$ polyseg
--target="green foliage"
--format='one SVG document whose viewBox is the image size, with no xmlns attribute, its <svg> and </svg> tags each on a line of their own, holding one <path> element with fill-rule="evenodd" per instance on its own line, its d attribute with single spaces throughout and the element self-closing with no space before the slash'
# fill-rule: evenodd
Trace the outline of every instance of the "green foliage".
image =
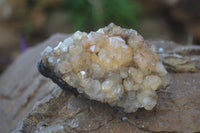
<svg viewBox="0 0 200 133">
<path fill-rule="evenodd" d="M 89 4 L 88 0 L 63 0 L 64 4 L 64 8 L 67 9 L 67 13 L 66 15 L 67 19 L 71 21 L 72 25 L 73 25 L 75 30 L 80 30 L 84 28 L 86 28 L 86 26 L 91 25 L 93 21 L 92 16 L 93 18 L 92 13 L 92 7 L 90 3 Z"/>
<path fill-rule="evenodd" d="M 138 3 L 135 2 L 130 0 L 103 0 L 104 8 L 104 22 L 108 23 L 113 21 L 114 23 L 127 27 L 129 27 L 137 24 L 139 17 L 140 8 L 138 4 Z"/>
<path fill-rule="evenodd" d="M 82 30 L 87 31 L 96 29 L 111 22 L 113 22 L 117 24 L 126 27 L 138 26 L 137 25 L 139 19 L 140 11 L 140 5 L 134 1 L 132 0 L 63 0 L 63 7 L 66 11 L 67 20 L 69 20 L 72 24 L 74 26 L 74 30 Z"/>
</svg>

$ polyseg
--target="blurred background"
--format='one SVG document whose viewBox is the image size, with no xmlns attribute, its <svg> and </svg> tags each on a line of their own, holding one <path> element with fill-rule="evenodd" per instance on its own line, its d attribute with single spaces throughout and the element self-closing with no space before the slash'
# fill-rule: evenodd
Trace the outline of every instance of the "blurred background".
<svg viewBox="0 0 200 133">
<path fill-rule="evenodd" d="M 145 39 L 158 39 L 175 41 L 184 45 L 196 44 L 200 44 L 200 0 L 0 0 L 0 73 L 22 53 L 28 49 L 26 48 L 36 45 L 53 34 L 58 33 L 74 33 L 76 30 L 85 31 L 97 30 L 98 28 L 103 27 L 111 22 L 112 22 L 123 27 L 135 29 L 144 36 Z"/>
</svg>

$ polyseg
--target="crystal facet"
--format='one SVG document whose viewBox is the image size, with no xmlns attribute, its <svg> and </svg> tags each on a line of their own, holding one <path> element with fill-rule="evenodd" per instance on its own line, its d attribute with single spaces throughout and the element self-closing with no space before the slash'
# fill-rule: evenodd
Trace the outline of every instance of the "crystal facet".
<svg viewBox="0 0 200 133">
<path fill-rule="evenodd" d="M 156 90 L 164 88 L 168 85 L 168 74 L 165 68 L 161 62 L 159 56 L 156 52 L 155 47 L 150 48 L 144 40 L 143 37 L 134 30 L 122 28 L 111 23 L 111 24 L 104 28 L 99 29 L 97 32 L 92 32 L 88 33 L 77 31 L 70 37 L 59 43 L 55 48 L 47 47 L 42 54 L 42 60 L 45 66 L 52 71 L 60 78 L 72 87 L 76 88 L 78 92 L 86 96 L 91 99 L 110 104 L 112 106 L 123 107 L 125 112 L 134 112 L 139 108 L 143 107 L 147 110 L 151 110 L 157 103 L 157 97 Z"/>
</svg>

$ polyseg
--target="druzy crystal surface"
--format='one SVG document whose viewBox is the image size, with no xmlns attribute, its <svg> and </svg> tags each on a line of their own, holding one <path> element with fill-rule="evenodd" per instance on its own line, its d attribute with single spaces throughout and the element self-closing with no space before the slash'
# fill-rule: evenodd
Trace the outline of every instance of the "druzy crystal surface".
<svg viewBox="0 0 200 133">
<path fill-rule="evenodd" d="M 111 23 L 111 24 L 104 28 L 102 28 L 95 32 L 86 33 L 78 31 L 58 44 L 55 48 L 47 47 L 42 53 L 42 61 L 47 68 L 54 72 L 56 76 L 64 80 L 69 85 L 76 89 L 81 94 L 85 95 L 87 98 L 110 104 L 112 106 L 122 107 L 125 112 L 134 112 L 139 108 L 145 108 L 146 110 L 150 110 L 157 104 L 157 97 L 156 90 L 164 88 L 168 85 L 168 73 L 161 62 L 154 46 L 150 47 L 147 45 L 142 36 L 132 29 L 125 29 Z"/>
</svg>

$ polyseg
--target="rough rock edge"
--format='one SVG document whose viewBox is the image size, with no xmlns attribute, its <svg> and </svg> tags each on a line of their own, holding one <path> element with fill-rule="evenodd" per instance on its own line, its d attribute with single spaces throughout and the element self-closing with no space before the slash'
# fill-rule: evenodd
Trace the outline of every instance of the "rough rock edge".
<svg viewBox="0 0 200 133">
<path fill-rule="evenodd" d="M 49 78 L 61 88 L 65 90 L 65 91 L 69 91 L 72 92 L 77 95 L 79 94 L 77 90 L 71 86 L 66 83 L 63 79 L 56 76 L 54 72 L 47 68 L 44 64 L 42 60 L 40 60 L 37 65 L 38 71 L 44 76 Z"/>
<path fill-rule="evenodd" d="M 51 94 L 47 96 L 43 99 L 42 100 L 37 102 L 34 106 L 31 112 L 28 114 L 27 115 L 23 121 L 19 123 L 18 124 L 17 128 L 10 133 L 31 133 L 35 131 L 36 128 L 37 130 L 37 124 L 39 123 L 34 123 L 33 117 L 35 118 L 34 114 L 38 111 L 38 106 L 39 106 L 43 107 L 46 103 L 46 105 L 50 104 L 52 100 L 54 101 L 63 95 L 63 91 L 58 88 L 51 93 Z M 90 130 L 77 130 L 76 128 L 72 129 L 70 127 L 70 132 L 77 133 L 91 133 L 89 132 L 95 133 L 107 126 L 107 125 L 113 121 L 115 121 L 120 124 L 120 123 L 125 122 L 129 123 L 129 124 L 134 127 L 131 128 L 134 128 L 140 132 L 138 133 L 143 133 L 150 132 L 154 133 L 153 131 L 147 130 L 143 128 L 141 128 L 135 124 L 130 122 L 129 120 L 123 120 L 120 118 L 125 115 L 126 115 L 126 113 L 117 111 L 112 109 L 112 114 L 120 114 L 118 115 L 112 115 L 111 118 L 106 121 L 106 123 L 100 124 L 98 122 L 98 126 L 94 129 Z M 79 115 L 81 113 L 87 110 L 91 106 L 88 106 L 87 109 L 80 111 L 76 113 L 73 117 L 75 117 Z M 83 97 L 83 99 L 88 100 L 86 101 L 92 102 L 92 101 L 87 99 Z M 107 103 L 102 103 L 98 102 L 98 104 L 102 104 L 104 105 Z M 40 113 L 37 115 L 43 115 L 43 113 L 38 112 Z M 163 131 L 159 132 L 156 132 L 155 133 L 163 133 Z M 67 129 L 64 129 L 65 133 Z M 48 112 L 44 112 L 44 115 L 46 113 Z M 111 108 L 110 106 L 107 107 Z M 30 120 L 31 118 L 32 122 Z M 48 119 L 48 116 L 47 117 Z"/>
<path fill-rule="evenodd" d="M 153 42 L 153 41 L 149 42 L 150 44 L 158 44 L 158 49 L 160 47 L 160 48 L 164 48 L 165 53 L 166 51 L 170 51 L 171 49 L 175 47 L 174 45 L 173 46 L 171 46 L 172 45 L 172 43 L 175 43 L 170 41 L 170 42 L 167 41 L 167 42 L 165 41 L 165 42 L 164 41 L 158 41 L 158 42 L 156 41 Z M 56 40 L 56 37 L 55 36 L 57 35 L 53 35 L 52 38 L 55 37 Z M 56 34 L 61 36 L 61 34 Z M 160 44 L 165 44 L 165 45 L 160 45 Z M 188 72 L 188 71 L 183 71 L 183 72 Z M 7 74 L 8 72 L 3 75 L 5 76 L 5 74 Z M 178 44 L 175 45 L 178 46 Z M 185 47 L 187 49 L 187 46 Z M 13 65 L 12 65 L 12 68 L 13 68 Z M 57 37 L 58 39 L 59 37 Z M 9 77 L 12 78 L 12 77 Z M 10 106 L 10 105 L 7 105 Z M 166 47 L 166 46 L 168 46 Z M 133 124 L 135 124 L 133 123 Z M 171 45 L 170 44 L 171 44 Z M 180 46 L 180 45 L 179 45 Z M 39 47 L 39 46 L 38 46 Z M 171 46 L 171 47 L 170 46 Z M 23 56 L 24 56 L 24 55 Z M 16 65 L 15 65 L 16 66 Z M 3 99 L 3 98 L 2 99 Z M 21 132 L 22 132 L 22 131 Z"/>
</svg>

